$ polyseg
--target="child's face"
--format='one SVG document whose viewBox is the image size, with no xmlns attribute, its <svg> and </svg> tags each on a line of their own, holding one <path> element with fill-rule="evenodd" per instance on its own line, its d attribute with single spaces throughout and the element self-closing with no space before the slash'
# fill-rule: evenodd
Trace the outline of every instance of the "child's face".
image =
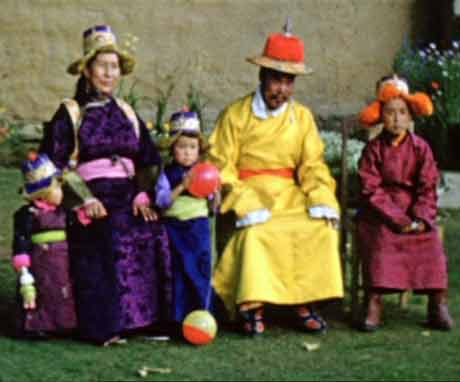
<svg viewBox="0 0 460 382">
<path fill-rule="evenodd" d="M 175 143 L 173 147 L 173 155 L 176 162 L 184 166 L 190 166 L 194 164 L 198 160 L 199 156 L 200 147 L 199 138 L 195 137 L 180 136 Z"/>
<path fill-rule="evenodd" d="M 51 187 L 45 198 L 42 198 L 45 200 L 49 203 L 53 205 L 58 206 L 62 203 L 63 197 L 63 192 L 61 186 Z"/>
<path fill-rule="evenodd" d="M 382 114 L 382 119 L 384 127 L 387 131 L 393 135 L 398 136 L 407 131 L 411 124 L 412 120 L 412 116 L 409 109 L 407 103 L 403 99 L 399 98 L 394 98 L 387 102 L 383 105 Z"/>
</svg>

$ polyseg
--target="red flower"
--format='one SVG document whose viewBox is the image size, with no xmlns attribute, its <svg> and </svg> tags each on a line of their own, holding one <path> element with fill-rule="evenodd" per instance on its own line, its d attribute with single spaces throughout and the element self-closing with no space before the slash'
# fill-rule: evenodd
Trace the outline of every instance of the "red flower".
<svg viewBox="0 0 460 382">
<path fill-rule="evenodd" d="M 440 85 L 438 82 L 434 81 L 431 83 L 432 88 L 436 90 L 439 90 L 441 86 Z"/>
</svg>

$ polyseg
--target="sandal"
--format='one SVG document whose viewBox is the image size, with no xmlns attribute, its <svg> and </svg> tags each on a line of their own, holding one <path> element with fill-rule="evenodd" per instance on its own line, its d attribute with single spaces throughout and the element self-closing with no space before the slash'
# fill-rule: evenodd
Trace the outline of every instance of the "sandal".
<svg viewBox="0 0 460 382">
<path fill-rule="evenodd" d="M 263 320 L 263 308 L 258 308 L 256 309 L 248 310 L 244 310 L 239 312 L 243 320 L 243 330 L 245 334 L 252 337 L 259 336 L 265 331 L 265 326 Z"/>
<path fill-rule="evenodd" d="M 326 333 L 327 329 L 327 323 L 310 307 L 304 306 L 299 308 L 297 312 L 300 325 L 303 331 L 310 333 L 318 334 L 322 334 Z"/>
</svg>

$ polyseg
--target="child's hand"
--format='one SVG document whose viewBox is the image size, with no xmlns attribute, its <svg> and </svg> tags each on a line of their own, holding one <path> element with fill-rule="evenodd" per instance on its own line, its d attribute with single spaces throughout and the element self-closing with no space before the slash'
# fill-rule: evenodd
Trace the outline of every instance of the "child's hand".
<svg viewBox="0 0 460 382">
<path fill-rule="evenodd" d="M 27 310 L 32 310 L 36 309 L 36 290 L 34 286 L 32 285 L 25 285 L 21 287 L 21 293 L 23 297 L 23 308 Z"/>
<path fill-rule="evenodd" d="M 20 289 L 19 290 L 23 300 L 23 305 L 24 309 L 30 309 L 32 310 L 36 308 L 36 289 L 34 285 L 35 281 L 33 276 L 29 271 L 27 267 L 21 267 L 21 274 L 19 278 Z"/>
<path fill-rule="evenodd" d="M 412 223 L 407 225 L 402 228 L 402 233 L 422 233 L 426 231 L 426 224 L 422 221 L 413 221 Z"/>
<path fill-rule="evenodd" d="M 184 176 L 184 177 L 182 181 L 182 185 L 185 191 L 186 190 L 187 190 L 192 182 L 193 181 L 194 173 L 190 171 Z"/>
</svg>

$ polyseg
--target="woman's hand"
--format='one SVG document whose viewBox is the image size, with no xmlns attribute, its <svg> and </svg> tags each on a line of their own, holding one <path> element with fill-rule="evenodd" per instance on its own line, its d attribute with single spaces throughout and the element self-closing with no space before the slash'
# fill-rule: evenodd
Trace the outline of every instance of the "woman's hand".
<svg viewBox="0 0 460 382">
<path fill-rule="evenodd" d="M 135 216 L 142 215 L 145 221 L 154 221 L 158 220 L 158 215 L 151 207 L 143 205 L 133 205 L 133 212 Z"/>
<path fill-rule="evenodd" d="M 154 221 L 158 220 L 158 216 L 156 212 L 150 207 L 150 200 L 146 192 L 140 192 L 135 198 L 133 202 L 133 213 L 135 217 L 141 215 L 145 221 Z"/>
<path fill-rule="evenodd" d="M 93 200 L 85 205 L 84 208 L 86 215 L 91 219 L 98 219 L 103 218 L 107 216 L 107 212 L 103 204 L 97 199 L 93 199 Z"/>
</svg>

